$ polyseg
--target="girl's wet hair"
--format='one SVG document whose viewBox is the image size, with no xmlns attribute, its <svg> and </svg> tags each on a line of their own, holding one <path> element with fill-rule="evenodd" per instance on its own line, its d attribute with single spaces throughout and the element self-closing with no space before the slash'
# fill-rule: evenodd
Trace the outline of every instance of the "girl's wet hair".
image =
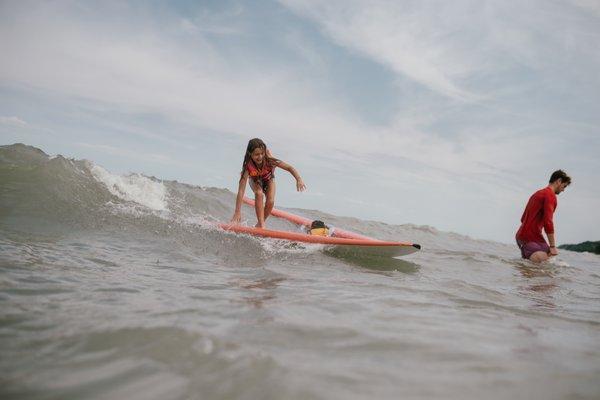
<svg viewBox="0 0 600 400">
<path fill-rule="evenodd" d="M 275 158 L 267 156 L 267 147 L 265 143 L 261 139 L 257 138 L 252 138 L 254 139 L 249 140 L 243 162 L 240 180 L 243 175 L 247 165 L 251 160 L 251 156 L 252 152 L 258 148 L 262 148 L 265 154 L 264 162 L 266 162 L 270 165 L 276 164 L 279 160 Z"/>
</svg>

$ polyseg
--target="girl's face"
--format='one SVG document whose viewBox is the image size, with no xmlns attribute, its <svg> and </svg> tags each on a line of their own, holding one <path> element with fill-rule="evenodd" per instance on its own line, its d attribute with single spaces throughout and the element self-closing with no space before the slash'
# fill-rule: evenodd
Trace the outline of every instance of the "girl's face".
<svg viewBox="0 0 600 400">
<path fill-rule="evenodd" d="M 263 162 L 265 155 L 265 150 L 259 147 L 254 149 L 251 153 L 251 157 L 255 164 L 259 165 Z"/>
</svg>

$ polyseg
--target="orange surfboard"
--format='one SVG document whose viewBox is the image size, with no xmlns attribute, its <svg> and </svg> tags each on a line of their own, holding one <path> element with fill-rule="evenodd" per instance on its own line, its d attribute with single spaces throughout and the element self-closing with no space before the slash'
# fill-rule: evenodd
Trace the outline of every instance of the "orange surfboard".
<svg viewBox="0 0 600 400">
<path fill-rule="evenodd" d="M 233 232 L 268 238 L 286 240 L 294 242 L 321 244 L 334 247 L 336 251 L 361 256 L 370 256 L 393 257 L 401 256 L 413 253 L 419 250 L 421 246 L 417 244 L 406 242 L 383 241 L 371 238 L 356 233 L 334 228 L 334 236 L 319 236 L 302 233 L 267 229 L 231 224 L 226 224 L 222 223 L 217 225 L 222 229 Z M 287 212 L 281 210 L 273 209 L 272 215 L 306 227 L 311 225 L 312 220 Z M 244 202 L 249 205 L 254 205 L 254 201 L 244 197 Z"/>
</svg>

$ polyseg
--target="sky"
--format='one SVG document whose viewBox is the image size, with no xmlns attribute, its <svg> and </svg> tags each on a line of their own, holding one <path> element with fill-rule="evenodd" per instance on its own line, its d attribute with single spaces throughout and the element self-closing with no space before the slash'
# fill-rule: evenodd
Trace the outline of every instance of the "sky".
<svg viewBox="0 0 600 400">
<path fill-rule="evenodd" d="M 261 137 L 276 156 L 297 168 L 309 189 L 298 194 L 293 177 L 279 169 L 276 206 L 304 208 L 394 224 L 426 225 L 479 238 L 511 243 L 529 195 L 546 185 L 552 170 L 563 169 L 573 177 L 573 184 L 560 196 L 554 223 L 558 244 L 600 239 L 600 46 L 600 2 L 595 0 L 475 1 L 282 0 L 278 1 L 37 1 L 0 1 L 0 145 L 20 142 L 39 147 L 47 153 L 89 159 L 115 173 L 139 172 L 160 178 L 236 191 L 244 152 L 249 138 Z"/>
</svg>

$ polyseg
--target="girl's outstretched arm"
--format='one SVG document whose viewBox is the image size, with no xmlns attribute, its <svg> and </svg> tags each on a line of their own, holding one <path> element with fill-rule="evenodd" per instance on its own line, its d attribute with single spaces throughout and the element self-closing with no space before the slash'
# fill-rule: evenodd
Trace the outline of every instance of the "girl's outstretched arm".
<svg viewBox="0 0 600 400">
<path fill-rule="evenodd" d="M 237 193 L 235 209 L 234 214 L 230 222 L 234 224 L 239 224 L 241 219 L 241 207 L 243 200 L 244 195 L 247 182 L 249 176 L 247 171 L 245 171 L 241 178 L 239 182 L 238 193 Z"/>
<path fill-rule="evenodd" d="M 293 175 L 296 180 L 297 191 L 303 191 L 307 188 L 306 187 L 304 183 L 297 170 L 292 166 L 282 161 L 277 162 L 277 167 L 281 168 L 287 171 L 291 174 Z"/>
</svg>

